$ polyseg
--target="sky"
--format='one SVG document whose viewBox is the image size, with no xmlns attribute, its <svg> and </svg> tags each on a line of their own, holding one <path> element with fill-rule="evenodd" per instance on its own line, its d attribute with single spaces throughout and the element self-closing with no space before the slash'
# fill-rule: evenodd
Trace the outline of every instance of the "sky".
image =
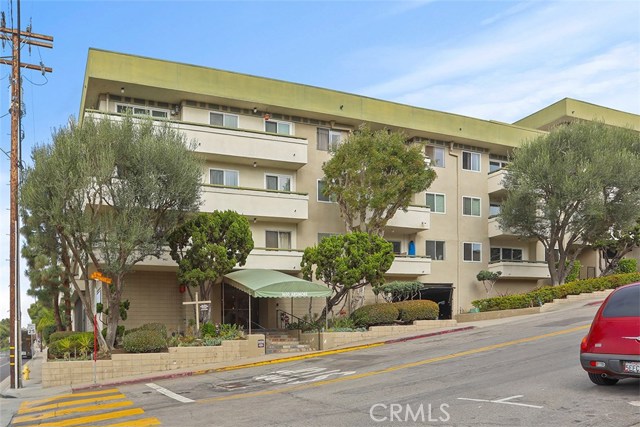
<svg viewBox="0 0 640 427">
<path fill-rule="evenodd" d="M 23 47 L 21 61 L 53 67 L 53 73 L 44 76 L 36 70 L 23 72 L 23 160 L 28 166 L 32 147 L 50 143 L 52 132 L 78 115 L 87 54 L 90 47 L 199 65 L 343 91 L 446 112 L 511 123 L 561 99 L 568 97 L 640 115 L 640 1 L 282 1 L 65 1 L 21 1 L 21 29 L 31 24 L 33 32 L 54 36 L 54 49 Z M 9 317 L 9 159 L 0 152 L 0 318 Z M 9 99 L 10 95 L 9 66 L 0 65 L 0 148 L 8 154 L 10 147 Z M 0 8 L 7 16 L 7 26 L 15 26 L 16 0 L 1 0 Z M 23 327 L 29 320 L 26 309 L 35 300 L 25 294 L 29 281 L 21 279 Z M 11 46 L 4 44 L 1 57 L 11 56 Z"/>
</svg>

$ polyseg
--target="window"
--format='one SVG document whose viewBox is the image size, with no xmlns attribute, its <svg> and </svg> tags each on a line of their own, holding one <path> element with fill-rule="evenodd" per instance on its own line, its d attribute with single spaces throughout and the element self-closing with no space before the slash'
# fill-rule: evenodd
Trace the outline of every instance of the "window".
<svg viewBox="0 0 640 427">
<path fill-rule="evenodd" d="M 489 217 L 494 217 L 499 215 L 501 210 L 501 206 L 499 203 L 495 203 L 491 202 L 489 208 Z"/>
<path fill-rule="evenodd" d="M 324 191 L 326 186 L 325 181 L 321 180 L 317 180 L 317 201 L 322 202 L 335 202 L 335 197 L 331 195 L 326 195 Z"/>
<path fill-rule="evenodd" d="M 291 129 L 292 131 L 292 124 L 288 122 L 275 121 L 271 120 L 265 120 L 265 131 L 267 132 L 280 134 L 285 135 L 292 135 Z"/>
<path fill-rule="evenodd" d="M 507 166 L 508 162 L 504 161 L 496 160 L 490 160 L 489 163 L 489 173 L 499 170 Z"/>
<path fill-rule="evenodd" d="M 266 177 L 266 189 L 272 190 L 287 191 L 292 191 L 291 188 L 292 177 L 287 175 L 267 174 Z"/>
<path fill-rule="evenodd" d="M 387 241 L 393 245 L 393 253 L 396 254 L 401 254 L 402 250 L 401 249 L 401 241 L 395 241 L 389 240 Z"/>
<path fill-rule="evenodd" d="M 227 114 L 214 112 L 210 112 L 210 125 L 221 126 L 231 128 L 239 128 L 238 120 L 238 116 L 236 115 Z"/>
<path fill-rule="evenodd" d="M 463 215 L 470 216 L 481 216 L 480 198 L 471 197 L 463 197 Z"/>
<path fill-rule="evenodd" d="M 615 291 L 608 301 L 602 313 L 603 318 L 628 317 L 640 317 L 640 290 L 637 285 Z"/>
<path fill-rule="evenodd" d="M 231 186 L 235 187 L 239 186 L 239 172 L 234 170 L 210 169 L 210 184 L 218 185 Z"/>
<path fill-rule="evenodd" d="M 463 260 L 470 262 L 481 262 L 481 243 L 463 243 Z"/>
<path fill-rule="evenodd" d="M 445 213 L 445 195 L 437 193 L 426 193 L 426 206 L 430 208 L 432 213 Z"/>
<path fill-rule="evenodd" d="M 492 247 L 490 250 L 490 259 L 492 262 L 503 261 L 522 261 L 522 249 Z"/>
<path fill-rule="evenodd" d="M 266 231 L 266 248 L 277 249 L 291 249 L 291 232 L 279 231 Z"/>
<path fill-rule="evenodd" d="M 317 135 L 317 149 L 321 151 L 328 151 L 331 149 L 335 149 L 342 142 L 343 138 L 343 134 L 342 132 L 329 129 L 325 128 L 318 128 Z"/>
<path fill-rule="evenodd" d="M 426 240 L 426 255 L 433 260 L 445 260 L 445 241 L 440 241 Z"/>
<path fill-rule="evenodd" d="M 480 153 L 463 151 L 462 156 L 462 168 L 465 170 L 477 171 L 478 172 L 481 170 L 480 165 L 481 157 Z"/>
<path fill-rule="evenodd" d="M 445 167 L 445 148 L 438 146 L 425 146 L 425 153 L 431 160 L 431 167 L 438 167 L 442 168 Z"/>
<path fill-rule="evenodd" d="M 166 119 L 170 116 L 167 110 L 162 110 L 153 108 L 133 106 L 128 105 L 116 104 L 116 112 L 123 114 L 141 115 L 150 116 L 156 118 Z"/>
</svg>

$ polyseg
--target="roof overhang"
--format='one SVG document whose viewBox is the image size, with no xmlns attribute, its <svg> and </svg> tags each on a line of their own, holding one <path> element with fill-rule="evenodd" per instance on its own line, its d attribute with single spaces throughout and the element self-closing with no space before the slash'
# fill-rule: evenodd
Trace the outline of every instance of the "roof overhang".
<svg viewBox="0 0 640 427">
<path fill-rule="evenodd" d="M 322 285 L 298 278 L 278 271 L 262 269 L 245 269 L 229 273 L 224 276 L 225 282 L 250 295 L 257 298 L 295 298 L 326 297 L 331 296 L 332 292 L 327 286 Z"/>
</svg>

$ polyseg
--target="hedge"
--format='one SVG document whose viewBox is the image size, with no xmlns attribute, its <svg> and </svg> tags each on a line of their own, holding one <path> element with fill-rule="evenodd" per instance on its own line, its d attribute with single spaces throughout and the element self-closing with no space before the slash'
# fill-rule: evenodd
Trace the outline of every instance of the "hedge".
<svg viewBox="0 0 640 427">
<path fill-rule="evenodd" d="M 438 318 L 439 312 L 439 307 L 437 303 L 429 300 L 409 300 L 393 303 L 393 305 L 399 310 L 399 320 L 404 323 L 410 323 L 416 320 L 433 320 Z"/>
<path fill-rule="evenodd" d="M 148 330 L 140 329 L 125 335 L 123 342 L 123 347 L 126 352 L 133 353 L 146 353 L 166 351 L 168 348 L 166 336 L 164 336 L 159 332 L 155 330 Z"/>
<path fill-rule="evenodd" d="M 351 314 L 351 318 L 358 327 L 366 327 L 376 325 L 393 323 L 398 319 L 399 315 L 398 309 L 394 304 L 386 303 L 367 305 L 357 309 Z"/>
<path fill-rule="evenodd" d="M 519 294 L 483 299 L 472 301 L 472 305 L 476 307 L 481 311 L 491 311 L 511 309 L 525 308 L 542 305 L 551 302 L 555 299 L 562 299 L 569 295 L 575 295 L 616 288 L 623 285 L 640 281 L 640 273 L 628 273 L 608 276 L 590 279 L 580 280 L 556 286 L 545 286 L 523 294 Z"/>
</svg>

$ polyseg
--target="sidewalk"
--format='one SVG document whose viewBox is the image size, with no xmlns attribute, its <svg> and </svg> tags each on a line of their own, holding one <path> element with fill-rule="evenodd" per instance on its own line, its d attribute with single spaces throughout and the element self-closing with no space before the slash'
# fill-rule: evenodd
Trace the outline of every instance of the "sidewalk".
<svg viewBox="0 0 640 427">
<path fill-rule="evenodd" d="M 31 360 L 26 362 L 31 371 L 29 380 L 23 381 L 23 388 L 11 390 L 9 377 L 0 384 L 0 427 L 8 426 L 12 418 L 18 410 L 22 402 L 62 394 L 103 387 L 115 387 L 121 385 L 145 382 L 151 382 L 165 379 L 205 374 L 223 371 L 240 369 L 324 356 L 324 355 L 355 351 L 376 346 L 393 344 L 410 340 L 456 333 L 473 329 L 487 327 L 519 320 L 532 316 L 544 316 L 544 313 L 471 322 L 466 322 L 453 327 L 437 328 L 427 332 L 414 332 L 401 335 L 390 336 L 385 339 L 372 339 L 339 347 L 331 350 L 292 354 L 271 354 L 229 362 L 223 362 L 208 364 L 192 368 L 161 372 L 133 377 L 125 377 L 99 383 L 78 384 L 71 386 L 65 386 L 42 388 L 41 371 L 44 353 L 36 352 Z M 591 305 L 601 302 L 603 298 L 595 295 L 592 299 L 584 299 L 568 302 L 555 307 L 553 311 L 567 309 L 575 305 Z"/>
</svg>

